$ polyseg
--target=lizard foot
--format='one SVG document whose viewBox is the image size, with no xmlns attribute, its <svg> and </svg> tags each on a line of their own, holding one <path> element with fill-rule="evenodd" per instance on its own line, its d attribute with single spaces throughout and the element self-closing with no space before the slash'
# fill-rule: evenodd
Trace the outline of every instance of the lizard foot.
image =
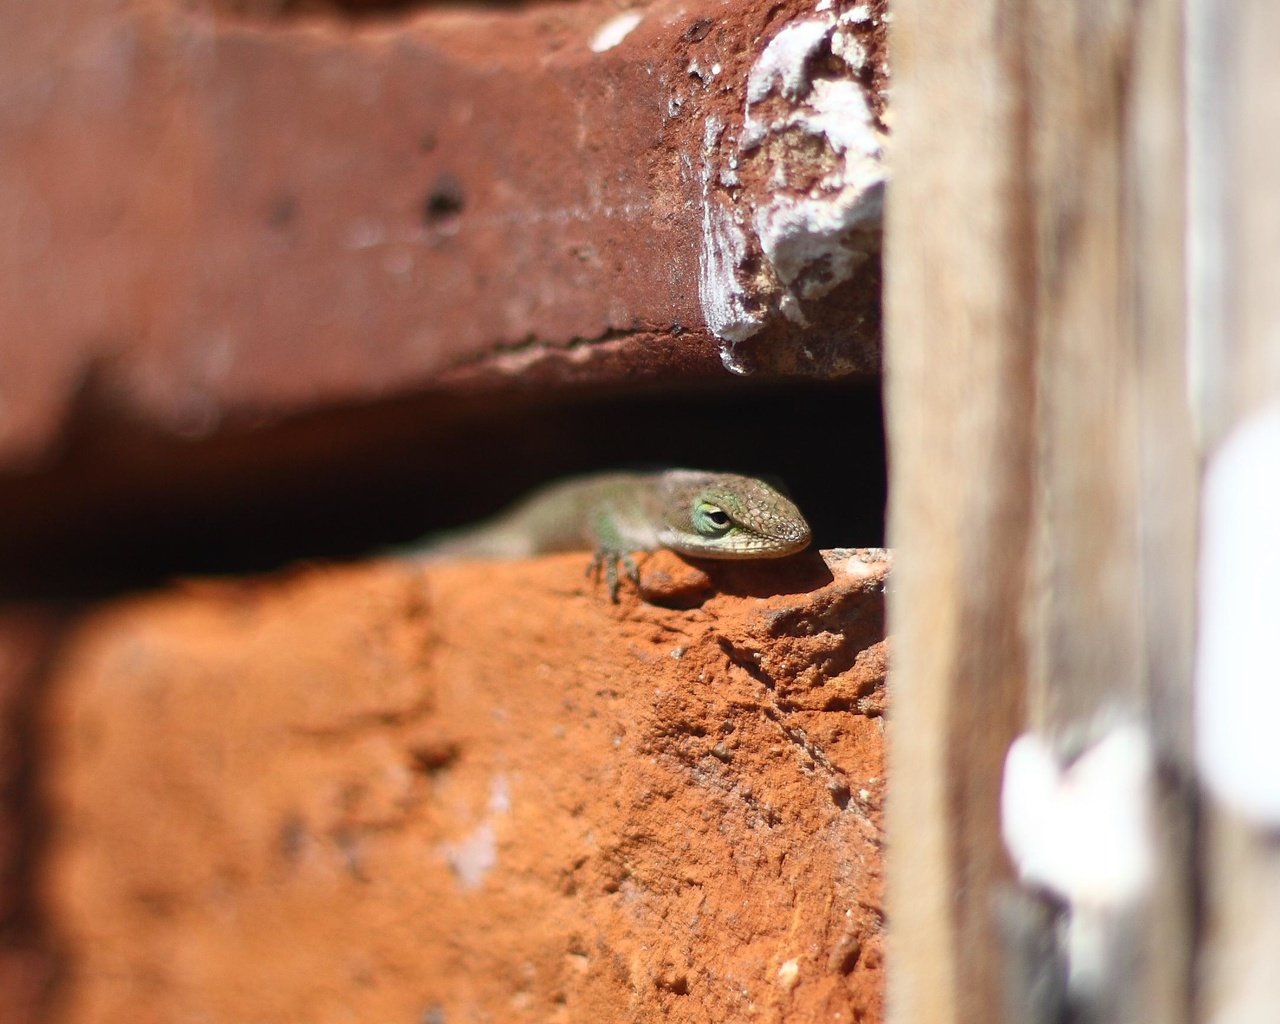
<svg viewBox="0 0 1280 1024">
<path fill-rule="evenodd" d="M 599 582 L 601 569 L 603 568 L 611 602 L 617 605 L 620 586 L 618 567 L 621 563 L 626 576 L 639 587 L 639 568 L 629 553 L 601 549 L 596 551 L 588 566 L 586 575 Z"/>
</svg>

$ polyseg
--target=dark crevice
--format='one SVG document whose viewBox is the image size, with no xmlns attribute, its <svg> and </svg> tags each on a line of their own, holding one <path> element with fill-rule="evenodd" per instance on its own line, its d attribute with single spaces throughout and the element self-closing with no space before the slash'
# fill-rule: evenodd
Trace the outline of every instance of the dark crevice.
<svg viewBox="0 0 1280 1024">
<path fill-rule="evenodd" d="M 880 704 L 869 702 L 870 695 L 881 685 L 878 681 L 872 681 L 859 691 L 854 698 L 833 698 L 825 702 L 819 710 L 825 713 L 856 714 L 869 718 L 883 717 L 885 710 Z"/>
<path fill-rule="evenodd" d="M 462 748 L 459 743 L 451 740 L 436 740 L 434 741 L 423 741 L 414 745 L 410 751 L 411 765 L 415 770 L 428 775 L 438 774 L 452 767 L 462 755 Z"/>
<path fill-rule="evenodd" d="M 831 781 L 829 785 L 834 794 L 838 790 L 844 793 L 844 799 L 846 804 L 848 796 L 847 774 L 830 760 L 822 749 L 811 742 L 803 729 L 797 726 L 789 725 L 786 720 L 786 713 L 775 707 L 762 704 L 762 710 L 766 717 L 775 724 L 787 739 L 827 773 Z"/>
<path fill-rule="evenodd" d="M 51 765 L 44 719 L 50 676 L 67 627 L 76 620 L 76 609 L 69 605 L 28 605 L 21 607 L 0 607 L 0 646 L 6 650 L 5 683 L 11 690 L 0 726 L 0 749 L 7 750 L 5 772 L 0 777 L 0 825 L 13 845 L 0 856 L 0 892 L 12 896 L 0 909 L 0 957 L 9 963 L 7 998 L 18 1019 L 53 1019 L 64 967 L 61 937 L 41 897 L 44 888 L 41 878 L 51 827 L 51 814 L 45 802 L 47 790 L 40 775 Z"/>
<path fill-rule="evenodd" d="M 660 978 L 655 981 L 658 988 L 663 989 L 674 995 L 681 996 L 689 995 L 689 983 L 687 977 L 683 974 L 677 974 L 672 976 Z"/>
<path fill-rule="evenodd" d="M 96 596 L 156 584 L 174 576 L 247 574 L 279 569 L 299 560 L 354 560 L 489 515 L 534 486 L 563 475 L 620 467 L 681 466 L 735 471 L 781 478 L 810 521 L 819 547 L 877 547 L 884 542 L 885 454 L 877 385 L 754 385 L 736 382 L 728 388 L 631 386 L 573 394 L 548 389 L 473 396 L 434 394 L 314 414 L 251 430 L 224 430 L 204 440 L 183 441 L 127 417 L 106 398 L 82 402 L 64 440 L 58 464 L 42 473 L 0 480 L 0 576 L 8 593 L 22 597 Z"/>
<path fill-rule="evenodd" d="M 311 727 L 296 727 L 288 731 L 290 735 L 313 742 L 348 742 L 354 737 L 366 732 L 382 733 L 391 728 L 412 724 L 426 717 L 435 708 L 432 700 L 421 700 L 401 709 L 370 712 L 351 716 L 331 725 Z"/>
<path fill-rule="evenodd" d="M 609 328 L 594 336 L 575 335 L 566 340 L 552 340 L 530 333 L 514 341 L 495 343 L 483 352 L 452 364 L 446 372 L 455 374 L 475 368 L 485 368 L 504 356 L 544 353 L 549 356 L 627 339 L 647 340 L 665 334 L 677 337 L 684 332 L 679 322 L 663 327 L 635 323 L 630 328 Z"/>
<path fill-rule="evenodd" d="M 721 650 L 732 663 L 742 669 L 767 690 L 771 692 L 775 690 L 775 681 L 762 667 L 757 659 L 758 652 L 743 650 L 736 647 L 727 639 L 723 637 L 717 637 L 717 644 Z"/>
<path fill-rule="evenodd" d="M 438 177 L 423 202 L 422 217 L 426 226 L 436 226 L 454 219 L 461 213 L 465 205 L 465 196 L 460 180 L 451 173 L 443 172 Z"/>
<path fill-rule="evenodd" d="M 827 777 L 826 789 L 839 810 L 845 810 L 851 801 L 851 788 L 847 780 L 847 773 L 829 759 L 824 751 L 810 740 L 803 729 L 788 722 L 788 717 L 795 709 L 783 701 L 776 700 L 771 696 L 759 705 L 759 711 L 777 727 L 784 737 L 806 755 Z M 718 646 L 732 663 L 745 671 L 772 695 L 775 691 L 775 682 L 758 663 L 752 651 L 739 649 L 722 637 L 717 639 Z"/>
<path fill-rule="evenodd" d="M 861 653 L 883 639 L 886 633 L 884 601 L 867 601 L 864 594 L 846 593 L 838 599 L 816 607 L 809 606 L 781 611 L 773 616 L 770 623 L 769 636 L 775 638 L 786 636 L 803 637 L 825 634 L 838 639 L 838 645 L 826 653 L 818 666 L 826 677 L 839 676 L 852 669 Z"/>
</svg>

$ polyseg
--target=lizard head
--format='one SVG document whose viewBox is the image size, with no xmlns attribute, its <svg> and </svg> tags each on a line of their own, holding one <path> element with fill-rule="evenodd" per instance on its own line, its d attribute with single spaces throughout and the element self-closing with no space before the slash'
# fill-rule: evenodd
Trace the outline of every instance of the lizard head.
<svg viewBox="0 0 1280 1024">
<path fill-rule="evenodd" d="M 809 525 L 795 505 L 775 488 L 756 478 L 730 474 L 675 470 L 663 474 L 663 521 L 658 540 L 665 546 L 679 553 L 693 557 L 720 559 L 741 559 L 779 557 L 799 552 L 808 546 L 811 536 Z"/>
</svg>

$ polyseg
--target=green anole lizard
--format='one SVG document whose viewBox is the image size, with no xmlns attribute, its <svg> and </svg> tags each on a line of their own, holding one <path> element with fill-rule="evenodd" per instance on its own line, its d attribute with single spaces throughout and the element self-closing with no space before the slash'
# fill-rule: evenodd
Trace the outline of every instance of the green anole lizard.
<svg viewBox="0 0 1280 1024">
<path fill-rule="evenodd" d="M 630 553 L 664 548 L 698 559 L 748 559 L 781 557 L 803 550 L 810 543 L 810 527 L 796 506 L 771 485 L 750 476 L 682 469 L 655 472 L 614 472 L 568 479 L 541 488 L 495 518 L 417 549 L 424 556 L 499 558 L 513 559 L 557 551 L 595 550 L 589 571 L 604 569 L 612 601 L 617 601 L 619 562 L 633 581 L 639 573 Z"/>
</svg>

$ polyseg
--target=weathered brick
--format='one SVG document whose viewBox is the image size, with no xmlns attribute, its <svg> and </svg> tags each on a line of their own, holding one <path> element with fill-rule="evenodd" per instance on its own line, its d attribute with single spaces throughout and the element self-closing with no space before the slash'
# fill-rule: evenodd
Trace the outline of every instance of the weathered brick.
<svg viewBox="0 0 1280 1024">
<path fill-rule="evenodd" d="M 45 721 L 50 835 L 43 901 L 64 947 L 58 1021 L 448 1020 L 718 1022 L 752 1018 L 793 1021 L 882 1020 L 881 811 L 883 792 L 883 554 L 804 556 L 764 568 L 722 563 L 707 584 L 674 555 L 655 556 L 642 567 L 645 593 L 679 609 L 640 602 L 628 586 L 618 607 L 584 577 L 582 553 L 519 563 L 314 569 L 240 583 L 188 585 L 102 606 L 67 640 Z"/>
<path fill-rule="evenodd" d="M 174 437 L 204 437 L 223 428 L 428 388 L 720 377 L 722 360 L 744 371 L 835 375 L 876 366 L 881 119 L 885 76 L 881 4 L 659 2 L 637 10 L 638 23 L 611 47 L 601 33 L 618 11 L 602 3 L 406 13 L 381 20 L 312 16 L 246 17 L 234 5 L 57 0 L 38 5 L 6 4 L 0 19 L 0 474 L 51 460 L 61 431 L 83 400 Z"/>
</svg>

